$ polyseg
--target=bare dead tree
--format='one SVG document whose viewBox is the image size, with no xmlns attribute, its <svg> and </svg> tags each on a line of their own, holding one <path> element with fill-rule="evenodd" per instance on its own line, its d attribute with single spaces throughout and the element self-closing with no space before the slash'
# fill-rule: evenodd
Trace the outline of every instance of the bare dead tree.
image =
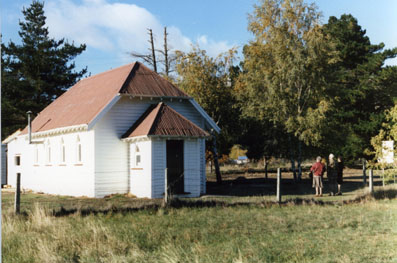
<svg viewBox="0 0 397 263">
<path fill-rule="evenodd" d="M 154 71 L 157 72 L 156 58 L 155 53 L 154 43 L 152 29 L 149 29 L 150 41 L 149 41 L 151 44 L 152 58 Z"/>
<path fill-rule="evenodd" d="M 148 41 L 150 44 L 149 52 L 150 51 L 152 51 L 148 54 L 143 54 L 135 52 L 131 52 L 129 53 L 132 57 L 137 58 L 142 60 L 153 67 L 154 71 L 157 72 L 157 63 L 155 53 L 154 41 L 152 29 L 148 28 L 148 33 L 150 37 Z"/>
<path fill-rule="evenodd" d="M 164 27 L 164 43 L 163 50 L 156 50 L 162 55 L 163 59 L 159 60 L 164 66 L 164 74 L 168 77 L 173 70 L 173 65 L 176 60 L 176 58 L 175 54 L 170 54 L 171 48 L 169 48 L 168 43 L 168 38 L 167 27 Z"/>
<path fill-rule="evenodd" d="M 148 33 L 150 37 L 148 42 L 150 43 L 149 54 L 143 54 L 135 52 L 131 52 L 129 53 L 132 57 L 137 58 L 142 60 L 146 63 L 152 66 L 155 72 L 158 72 L 157 63 L 161 63 L 163 65 L 164 73 L 167 77 L 174 71 L 173 66 L 176 60 L 176 55 L 170 52 L 171 48 L 168 45 L 168 38 L 167 27 L 164 27 L 164 42 L 163 49 L 155 49 L 155 47 L 152 29 L 148 29 Z M 160 53 L 160 58 L 156 58 L 156 52 Z"/>
</svg>

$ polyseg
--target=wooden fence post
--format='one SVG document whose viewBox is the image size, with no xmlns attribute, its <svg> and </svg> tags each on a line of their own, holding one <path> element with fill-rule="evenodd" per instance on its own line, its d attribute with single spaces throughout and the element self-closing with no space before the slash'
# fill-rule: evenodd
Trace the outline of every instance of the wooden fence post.
<svg viewBox="0 0 397 263">
<path fill-rule="evenodd" d="M 370 169 L 369 174 L 369 190 L 370 194 L 373 194 L 374 189 L 373 188 L 373 169 Z"/>
<path fill-rule="evenodd" d="M 15 197 L 14 212 L 17 214 L 21 213 L 20 212 L 20 183 L 21 173 L 17 173 L 16 176 L 16 182 Z"/>
<path fill-rule="evenodd" d="M 382 168 L 382 186 L 385 187 L 385 170 L 386 169 Z"/>
<path fill-rule="evenodd" d="M 277 171 L 277 202 L 280 203 L 281 203 L 281 168 L 278 168 Z"/>
<path fill-rule="evenodd" d="M 363 171 L 363 182 L 365 188 L 367 182 L 365 181 L 367 181 L 366 178 L 366 161 L 367 160 L 363 159 L 363 169 L 362 167 Z"/>
<path fill-rule="evenodd" d="M 167 169 L 169 168 L 165 168 L 165 175 L 164 179 L 165 177 L 164 182 L 165 186 L 164 191 L 164 205 L 167 205 L 168 203 L 168 180 L 167 176 L 168 178 L 168 174 Z"/>
</svg>

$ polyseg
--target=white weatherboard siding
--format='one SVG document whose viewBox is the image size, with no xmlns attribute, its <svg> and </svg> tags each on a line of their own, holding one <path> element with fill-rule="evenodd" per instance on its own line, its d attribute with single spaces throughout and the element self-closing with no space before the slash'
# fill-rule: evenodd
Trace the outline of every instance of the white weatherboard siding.
<svg viewBox="0 0 397 263">
<path fill-rule="evenodd" d="M 130 98 L 124 95 L 105 115 L 94 127 L 95 133 L 95 197 L 101 197 L 115 193 L 126 193 L 129 191 L 135 191 L 132 181 L 129 162 L 129 143 L 120 140 L 121 136 L 127 131 L 146 110 L 150 104 L 155 104 L 160 102 L 161 100 L 155 98 L 151 99 L 147 98 Z M 164 171 L 166 162 L 165 141 L 163 146 L 160 146 L 156 143 L 161 141 L 154 140 L 152 147 L 153 164 L 152 165 L 152 176 L 151 197 L 155 198 L 163 196 L 164 190 Z M 179 113 L 200 127 L 204 129 L 204 120 L 200 114 L 187 100 L 167 100 L 162 101 Z M 157 147 L 164 147 L 164 152 L 160 154 Z M 205 160 L 205 156 L 203 156 L 201 162 Z M 205 168 L 203 172 L 205 176 Z"/>
<path fill-rule="evenodd" d="M 184 142 L 184 188 L 185 192 L 191 193 L 183 196 L 190 197 L 196 197 L 200 196 L 201 189 L 200 180 L 200 144 L 198 139 L 185 139 Z M 166 140 L 162 139 L 152 139 L 152 156 L 153 160 L 152 167 L 153 171 L 152 172 L 152 198 L 162 198 L 164 193 L 165 174 L 166 162 Z"/>
<path fill-rule="evenodd" d="M 180 101 L 178 100 L 174 100 L 170 101 L 163 101 L 180 114 L 195 124 L 199 127 L 203 129 L 205 128 L 204 125 L 204 119 L 201 114 L 197 111 L 189 101 L 185 100 Z"/>
<path fill-rule="evenodd" d="M 145 197 L 152 198 L 152 157 L 152 140 L 147 140 L 145 141 L 136 142 L 130 144 L 130 193 L 138 197 Z M 141 161 L 137 163 L 137 159 Z"/>
<path fill-rule="evenodd" d="M 201 128 L 205 130 L 205 121 L 201 114 L 194 107 L 189 101 L 183 100 L 182 102 L 173 100 L 174 101 L 168 102 L 166 101 L 165 103 L 172 107 L 172 108 L 185 117 Z M 206 193 L 206 172 L 205 167 L 206 163 L 205 158 L 205 139 L 199 139 L 200 143 L 200 147 L 199 147 L 198 151 L 200 151 L 200 160 L 197 162 L 201 163 L 199 167 L 200 171 L 199 178 L 200 176 L 200 193 L 202 194 Z"/>
<path fill-rule="evenodd" d="M 21 184 L 22 188 L 53 194 L 78 196 L 103 197 L 110 194 L 130 192 L 139 197 L 162 198 L 164 193 L 164 173 L 166 165 L 166 140 L 157 138 L 140 140 L 131 144 L 121 140 L 121 136 L 128 130 L 147 109 L 150 104 L 156 104 L 162 100 L 154 98 L 130 98 L 126 96 L 122 96 L 105 115 L 88 131 L 79 131 L 46 136 L 32 140 L 45 142 L 41 144 L 28 144 L 27 135 L 19 136 L 9 142 L 7 163 L 8 169 L 8 183 L 15 187 L 16 173 L 21 173 Z M 186 139 L 184 145 L 185 179 L 185 191 L 192 193 L 188 196 L 198 196 L 205 191 L 205 139 Z M 204 119 L 196 109 L 186 100 L 165 99 L 164 102 L 188 119 L 200 127 L 204 129 Z M 136 145 L 140 149 L 141 159 L 140 167 L 136 167 Z M 81 144 L 81 153 L 82 161 L 78 162 L 77 145 Z M 18 167 L 15 163 L 15 156 L 20 156 L 21 163 Z M 65 148 L 65 162 L 62 157 L 62 144 Z M 50 160 L 48 156 L 48 148 L 50 148 Z"/>
<path fill-rule="evenodd" d="M 15 187 L 16 183 L 16 173 L 21 173 L 21 187 L 27 189 L 52 194 L 94 197 L 94 135 L 93 131 L 84 131 L 45 137 L 38 139 L 33 139 L 33 141 L 40 140 L 44 140 L 44 144 L 28 144 L 27 135 L 19 136 L 8 144 L 8 183 Z M 78 139 L 81 146 L 81 162 L 78 161 Z M 65 148 L 65 163 L 62 159 L 62 141 Z M 15 162 L 15 156 L 20 156 L 20 164 L 18 167 Z M 48 147 L 50 147 L 50 158 L 48 158 Z"/>
<path fill-rule="evenodd" d="M 1 147 L 1 184 L 3 185 L 7 184 L 7 169 L 6 171 L 7 165 L 7 151 L 6 153 L 7 146 L 6 144 L 2 144 Z"/>
<path fill-rule="evenodd" d="M 149 100 L 133 100 L 123 96 L 94 127 L 95 133 L 95 197 L 103 197 L 110 194 L 119 193 L 127 193 L 129 190 L 129 143 L 122 141 L 121 137 L 146 110 L 150 104 Z"/>
<path fill-rule="evenodd" d="M 184 141 L 184 188 L 186 192 L 191 193 L 187 196 L 192 197 L 196 197 L 200 196 L 200 190 L 201 186 L 200 181 L 200 145 L 198 139 L 188 139 Z"/>
<path fill-rule="evenodd" d="M 153 138 L 152 141 L 152 194 L 151 198 L 162 198 L 164 194 L 165 188 L 165 179 L 166 157 L 166 141 L 162 139 Z"/>
<path fill-rule="evenodd" d="M 201 194 L 205 194 L 206 192 L 206 169 L 205 150 L 205 139 L 201 139 L 199 140 L 200 148 L 200 192 Z"/>
</svg>

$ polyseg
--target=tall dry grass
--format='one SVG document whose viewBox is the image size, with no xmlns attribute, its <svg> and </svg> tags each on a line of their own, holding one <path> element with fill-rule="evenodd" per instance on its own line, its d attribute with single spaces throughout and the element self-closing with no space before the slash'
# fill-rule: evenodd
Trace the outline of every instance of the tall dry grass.
<svg viewBox="0 0 397 263">
<path fill-rule="evenodd" d="M 227 205 L 207 206 L 198 201 L 196 206 L 181 202 L 174 207 L 138 210 L 133 212 L 125 210 L 85 215 L 78 213 L 56 217 L 50 208 L 34 204 L 26 214 L 15 216 L 10 208 L 3 211 L 3 238 L 2 251 L 4 262 L 397 262 L 397 201 L 393 196 L 394 189 L 381 192 L 386 199 L 377 200 L 377 195 L 349 203 L 323 204 L 309 201 L 305 202 L 289 202 L 282 206 L 274 205 L 267 206 L 259 196 L 253 199 L 238 198 L 228 201 Z"/>
<path fill-rule="evenodd" d="M 50 210 L 35 204 L 33 210 L 26 215 L 15 216 L 12 210 L 4 211 L 2 218 L 3 256 L 4 262 L 42 262 L 46 263 L 63 262 L 126 262 L 128 256 L 129 259 L 139 258 L 143 255 L 137 247 L 121 240 L 112 233 L 109 226 L 105 224 L 94 216 L 88 217 L 83 217 L 78 214 L 64 218 L 54 217 Z"/>
</svg>

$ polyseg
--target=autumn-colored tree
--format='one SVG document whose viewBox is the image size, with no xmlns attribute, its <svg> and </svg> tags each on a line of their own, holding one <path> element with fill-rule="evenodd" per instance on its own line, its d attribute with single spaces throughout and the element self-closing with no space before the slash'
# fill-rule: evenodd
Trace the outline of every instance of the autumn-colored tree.
<svg viewBox="0 0 397 263">
<path fill-rule="evenodd" d="M 176 64 L 177 82 L 178 86 L 195 99 L 221 128 L 221 133 L 216 137 L 217 145 L 219 155 L 228 154 L 230 148 L 234 143 L 236 135 L 238 131 L 238 109 L 235 108 L 235 100 L 232 92 L 233 90 L 233 60 L 237 51 L 233 49 L 214 58 L 207 55 L 205 50 L 201 50 L 198 46 L 194 46 L 190 52 L 186 53 L 178 51 L 177 56 Z"/>
<path fill-rule="evenodd" d="M 322 132 L 326 125 L 325 123 L 326 113 L 330 106 L 330 102 L 326 95 L 330 86 L 327 78 L 331 65 L 337 61 L 333 44 L 321 30 L 320 20 L 320 14 L 314 4 L 309 5 L 302 0 L 262 0 L 259 5 L 254 5 L 254 12 L 249 17 L 249 29 L 254 35 L 254 40 L 244 47 L 243 51 L 244 55 L 243 70 L 236 89 L 240 99 L 246 106 L 242 108 L 244 114 L 264 121 L 269 120 L 283 128 L 289 139 L 290 143 L 292 169 L 296 178 L 294 162 L 294 136 L 297 140 L 298 166 L 300 169 L 301 142 L 315 146 L 322 138 Z"/>
<path fill-rule="evenodd" d="M 238 144 L 234 144 L 230 151 L 229 158 L 235 160 L 237 160 L 239 156 L 245 156 L 247 152 L 247 150 L 242 148 L 242 146 Z"/>
<path fill-rule="evenodd" d="M 383 151 L 382 141 L 386 141 L 393 140 L 395 143 L 397 140 L 397 105 L 389 110 L 386 110 L 385 113 L 386 115 L 385 122 L 382 123 L 382 127 L 379 132 L 376 136 L 372 137 L 371 141 L 372 149 L 368 149 L 366 153 L 373 156 L 372 164 L 377 164 L 382 166 L 382 163 L 377 163 L 377 160 L 382 159 Z M 394 145 L 394 154 L 396 157 L 396 142 Z"/>
</svg>

